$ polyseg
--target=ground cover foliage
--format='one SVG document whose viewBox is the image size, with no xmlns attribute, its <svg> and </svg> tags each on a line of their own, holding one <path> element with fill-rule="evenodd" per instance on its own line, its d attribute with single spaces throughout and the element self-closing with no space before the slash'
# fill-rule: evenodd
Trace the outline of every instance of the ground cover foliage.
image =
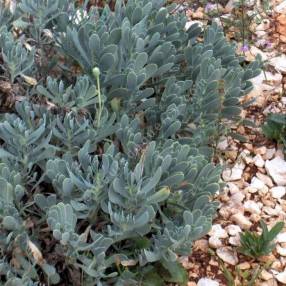
<svg viewBox="0 0 286 286">
<path fill-rule="evenodd" d="M 267 118 L 265 123 L 262 128 L 264 135 L 270 139 L 274 140 L 278 143 L 283 145 L 285 151 L 286 145 L 286 115 L 284 114 L 269 114 Z"/>
<path fill-rule="evenodd" d="M 0 96 L 2 107 L 9 101 L 9 107 L 1 117 L 0 128 L 1 147 L 0 152 L 0 223 L 0 274 L 3 285 L 37 285 L 41 282 L 48 285 L 160 285 L 169 282 L 185 283 L 187 278 L 177 262 L 178 255 L 189 255 L 193 242 L 209 231 L 218 204 L 211 199 L 221 186 L 220 179 L 221 167 L 213 164 L 213 151 L 219 136 L 228 132 L 227 122 L 240 121 L 240 98 L 252 89 L 249 79 L 259 74 L 259 61 L 246 65 L 235 55 L 235 46 L 227 42 L 221 29 L 214 23 L 203 32 L 196 24 L 185 31 L 185 16 L 177 13 L 175 7 L 160 0 L 144 0 L 116 1 L 113 12 L 109 7 L 89 9 L 72 1 L 22 0 L 17 3 L 15 11 L 0 8 L 1 81 L 11 85 L 12 92 Z"/>
</svg>

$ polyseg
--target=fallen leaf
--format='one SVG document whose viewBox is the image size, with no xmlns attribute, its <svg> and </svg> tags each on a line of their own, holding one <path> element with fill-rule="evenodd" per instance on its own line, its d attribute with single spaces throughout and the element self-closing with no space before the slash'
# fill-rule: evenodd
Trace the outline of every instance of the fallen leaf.
<svg viewBox="0 0 286 286">
<path fill-rule="evenodd" d="M 45 261 L 41 252 L 35 244 L 30 240 L 28 242 L 28 246 L 30 250 L 32 253 L 33 257 L 35 260 L 35 262 L 39 265 L 41 265 L 46 262 Z"/>
<path fill-rule="evenodd" d="M 34 86 L 37 84 L 37 80 L 35 78 L 28 76 L 27 76 L 23 74 L 21 76 L 29 85 Z"/>
</svg>

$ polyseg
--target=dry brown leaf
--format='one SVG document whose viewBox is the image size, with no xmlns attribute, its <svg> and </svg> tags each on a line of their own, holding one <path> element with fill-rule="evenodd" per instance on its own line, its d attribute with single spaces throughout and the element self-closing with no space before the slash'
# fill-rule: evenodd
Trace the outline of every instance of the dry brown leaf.
<svg viewBox="0 0 286 286">
<path fill-rule="evenodd" d="M 4 93 L 8 93 L 12 91 L 12 86 L 10 82 L 6 81 L 0 81 L 0 91 Z"/>
<path fill-rule="evenodd" d="M 37 80 L 35 78 L 22 74 L 21 76 L 29 85 L 34 86 L 37 84 Z"/>
<path fill-rule="evenodd" d="M 134 266 L 137 264 L 137 261 L 132 259 L 128 260 L 121 261 L 121 265 L 125 267 Z"/>
<path fill-rule="evenodd" d="M 33 258 L 34 258 L 36 263 L 39 265 L 41 265 L 45 263 L 45 261 L 41 252 L 35 244 L 30 240 L 28 242 L 28 246 L 31 252 L 32 252 Z"/>
</svg>

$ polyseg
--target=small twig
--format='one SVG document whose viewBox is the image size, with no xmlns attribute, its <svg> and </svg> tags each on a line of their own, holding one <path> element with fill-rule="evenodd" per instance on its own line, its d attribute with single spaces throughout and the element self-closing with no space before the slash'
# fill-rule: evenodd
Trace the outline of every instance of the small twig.
<svg viewBox="0 0 286 286">
<path fill-rule="evenodd" d="M 172 12 L 171 10 L 170 14 L 173 14 L 177 12 L 180 8 L 181 7 L 182 7 L 185 1 L 183 0 L 181 0 L 179 4 L 178 3 L 176 7 Z"/>
</svg>

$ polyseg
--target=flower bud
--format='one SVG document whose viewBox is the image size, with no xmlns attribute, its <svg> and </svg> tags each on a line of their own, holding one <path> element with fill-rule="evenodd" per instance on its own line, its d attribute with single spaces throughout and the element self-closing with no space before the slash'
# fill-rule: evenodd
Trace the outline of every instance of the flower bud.
<svg viewBox="0 0 286 286">
<path fill-rule="evenodd" d="M 100 69 L 98 67 L 94 67 L 92 71 L 92 72 L 94 76 L 95 77 L 99 77 L 100 73 Z"/>
</svg>

